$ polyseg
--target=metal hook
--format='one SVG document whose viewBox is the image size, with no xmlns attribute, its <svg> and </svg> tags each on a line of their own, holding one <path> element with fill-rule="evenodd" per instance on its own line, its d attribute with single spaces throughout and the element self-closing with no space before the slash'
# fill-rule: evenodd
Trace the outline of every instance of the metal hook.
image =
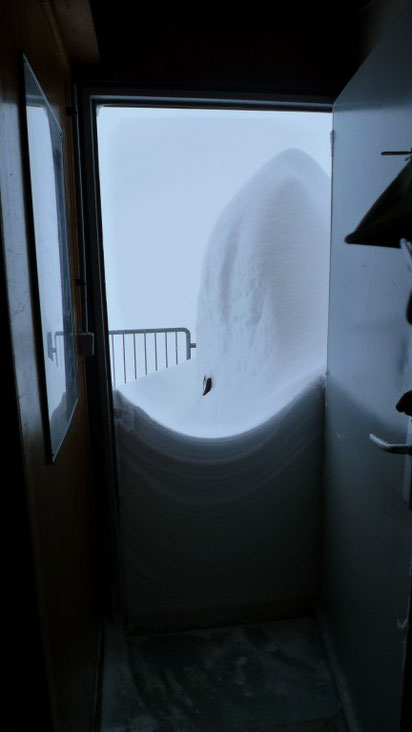
<svg viewBox="0 0 412 732">
<path fill-rule="evenodd" d="M 403 150 L 399 151 L 382 151 L 381 154 L 383 156 L 391 156 L 406 155 L 405 161 L 409 160 L 411 158 L 412 154 L 412 146 L 411 149 L 407 151 Z"/>
</svg>

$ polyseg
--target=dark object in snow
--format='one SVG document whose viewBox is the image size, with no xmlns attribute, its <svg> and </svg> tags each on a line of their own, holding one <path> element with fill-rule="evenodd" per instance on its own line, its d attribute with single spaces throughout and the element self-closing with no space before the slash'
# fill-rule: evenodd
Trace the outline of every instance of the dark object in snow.
<svg viewBox="0 0 412 732">
<path fill-rule="evenodd" d="M 412 239 L 412 160 L 410 157 L 408 163 L 374 203 L 355 230 L 345 238 L 345 243 L 393 247 L 396 248 L 400 247 L 400 238 Z"/>
<path fill-rule="evenodd" d="M 412 390 L 405 393 L 400 399 L 396 405 L 396 409 L 400 412 L 404 413 L 411 417 L 412 417 Z"/>
<path fill-rule="evenodd" d="M 212 379 L 213 378 L 204 376 L 203 383 L 203 395 L 205 395 L 211 390 L 212 386 Z"/>
</svg>

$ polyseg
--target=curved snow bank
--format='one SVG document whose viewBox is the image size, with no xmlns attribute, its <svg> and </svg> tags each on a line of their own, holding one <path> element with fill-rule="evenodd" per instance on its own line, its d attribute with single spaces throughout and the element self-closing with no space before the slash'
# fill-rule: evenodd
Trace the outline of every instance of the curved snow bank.
<svg viewBox="0 0 412 732">
<path fill-rule="evenodd" d="M 317 379 L 269 420 L 247 433 L 219 439 L 202 439 L 176 433 L 153 420 L 117 391 L 115 397 L 116 436 L 118 447 L 120 530 L 124 573 L 123 582 L 128 619 L 136 627 L 157 627 L 226 622 L 257 617 L 275 617 L 279 614 L 306 614 L 317 591 L 324 398 L 322 379 Z"/>
<path fill-rule="evenodd" d="M 290 149 L 273 158 L 249 180 L 221 213 L 211 234 L 204 261 L 198 304 L 196 358 L 192 361 L 154 374 L 119 388 L 120 392 L 155 420 L 172 430 L 199 437 L 221 437 L 246 431 L 270 418 L 325 370 L 326 354 L 329 255 L 329 178 L 311 157 L 299 150 Z M 212 390 L 202 396 L 203 376 L 212 377 Z"/>
</svg>

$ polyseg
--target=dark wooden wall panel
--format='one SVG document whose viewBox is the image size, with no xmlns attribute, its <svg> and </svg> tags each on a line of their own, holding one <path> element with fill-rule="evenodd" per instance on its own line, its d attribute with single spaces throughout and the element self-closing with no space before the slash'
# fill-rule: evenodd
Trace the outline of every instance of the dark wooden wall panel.
<svg viewBox="0 0 412 732">
<path fill-rule="evenodd" d="M 92 726 L 98 636 L 93 579 L 93 502 L 86 398 L 83 361 L 78 357 L 79 402 L 67 436 L 54 464 L 46 464 L 39 386 L 38 362 L 35 344 L 35 329 L 29 251 L 32 244 L 28 233 L 21 138 L 19 119 L 18 50 L 25 52 L 60 122 L 65 137 L 66 185 L 70 250 L 73 278 L 77 275 L 77 241 L 71 129 L 64 110 L 69 103 L 70 77 L 69 63 L 55 27 L 51 5 L 33 0 L 0 3 L 0 190 L 8 302 L 27 500 L 39 606 L 55 727 L 60 732 L 87 732 Z M 79 294 L 74 292 L 76 326 L 81 327 Z M 6 489 L 12 489 L 11 478 Z"/>
</svg>

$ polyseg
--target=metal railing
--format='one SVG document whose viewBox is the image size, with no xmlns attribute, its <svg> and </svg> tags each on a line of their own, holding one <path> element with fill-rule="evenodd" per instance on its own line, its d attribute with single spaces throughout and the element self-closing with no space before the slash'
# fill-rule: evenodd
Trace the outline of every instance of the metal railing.
<svg viewBox="0 0 412 732">
<path fill-rule="evenodd" d="M 109 340 L 112 387 L 135 380 L 150 373 L 173 365 L 177 365 L 183 361 L 191 359 L 192 349 L 196 348 L 196 344 L 191 342 L 191 332 L 186 328 L 172 328 L 137 329 L 127 330 L 109 330 Z"/>
</svg>

